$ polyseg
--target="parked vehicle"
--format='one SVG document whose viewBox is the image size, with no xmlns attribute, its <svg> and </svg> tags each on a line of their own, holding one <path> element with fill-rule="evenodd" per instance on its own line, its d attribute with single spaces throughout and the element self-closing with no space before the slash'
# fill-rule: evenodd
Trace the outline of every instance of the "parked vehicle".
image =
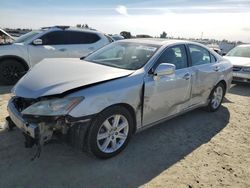
<svg viewBox="0 0 250 188">
<path fill-rule="evenodd" d="M 0 28 L 0 45 L 12 43 L 15 39 L 8 33 L 7 32 Z"/>
<path fill-rule="evenodd" d="M 98 157 L 103 158 L 113 157 L 124 149 L 128 143 L 132 135 L 139 131 L 193 109 L 205 106 L 207 110 L 213 112 L 219 109 L 223 98 L 230 85 L 232 78 L 232 64 L 208 48 L 198 43 L 183 41 L 152 39 L 132 39 L 118 41 L 108 45 L 87 56 L 84 60 L 76 59 L 57 59 L 45 60 L 37 65 L 22 78 L 15 86 L 13 90 L 13 95 L 8 104 L 8 109 L 11 120 L 10 124 L 14 124 L 26 134 L 26 142 L 30 147 L 35 143 L 41 145 L 50 140 L 55 132 L 59 132 L 65 135 L 69 135 L 74 145 L 91 153 Z"/>
<path fill-rule="evenodd" d="M 223 56 L 227 59 L 233 64 L 233 81 L 238 82 L 246 82 L 250 83 L 250 44 L 246 44 L 244 45 L 240 45 L 234 48 L 230 51 L 228 52 L 226 56 Z"/>
<path fill-rule="evenodd" d="M 0 46 L 0 82 L 10 85 L 16 83 L 29 69 L 42 60 L 46 58 L 79 58 L 83 56 L 86 56 L 90 53 L 104 46 L 112 41 L 109 37 L 100 32 L 86 29 L 72 28 L 68 26 L 57 26 L 53 27 L 47 27 L 40 30 L 30 32 L 22 36 L 15 40 L 13 44 L 8 45 Z"/>
<path fill-rule="evenodd" d="M 109 37 L 111 37 L 113 41 L 122 40 L 124 39 L 124 37 L 120 35 L 112 35 Z"/>
</svg>

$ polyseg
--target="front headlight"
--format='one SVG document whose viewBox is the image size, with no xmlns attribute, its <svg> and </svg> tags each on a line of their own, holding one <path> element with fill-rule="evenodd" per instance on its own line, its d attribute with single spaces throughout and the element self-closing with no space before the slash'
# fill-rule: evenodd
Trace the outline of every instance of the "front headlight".
<svg viewBox="0 0 250 188">
<path fill-rule="evenodd" d="M 250 72 L 250 67 L 244 67 L 242 70 L 246 72 Z"/>
<path fill-rule="evenodd" d="M 22 111 L 22 114 L 26 115 L 30 115 L 49 116 L 54 116 L 65 115 L 68 113 L 85 98 L 81 97 L 70 97 L 68 98 L 64 98 L 54 99 L 43 101 L 38 102 L 30 106 Z"/>
</svg>

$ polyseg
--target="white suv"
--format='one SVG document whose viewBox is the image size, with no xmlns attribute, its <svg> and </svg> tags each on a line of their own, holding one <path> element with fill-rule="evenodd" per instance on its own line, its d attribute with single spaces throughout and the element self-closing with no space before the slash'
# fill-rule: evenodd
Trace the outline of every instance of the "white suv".
<svg viewBox="0 0 250 188">
<path fill-rule="evenodd" d="M 32 67 L 37 63 L 46 58 L 78 58 L 86 56 L 90 53 L 113 41 L 111 38 L 100 32 L 88 29 L 84 29 L 72 28 L 68 26 L 56 26 L 52 27 L 47 27 L 40 30 L 35 30 L 28 33 L 20 37 L 12 44 L 0 45 L 0 82 L 7 85 L 14 84 Z"/>
</svg>

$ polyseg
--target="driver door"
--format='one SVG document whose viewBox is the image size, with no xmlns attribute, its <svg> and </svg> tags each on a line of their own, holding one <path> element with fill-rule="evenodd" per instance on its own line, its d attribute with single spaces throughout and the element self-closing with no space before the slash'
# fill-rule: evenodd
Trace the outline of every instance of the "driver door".
<svg viewBox="0 0 250 188">
<path fill-rule="evenodd" d="M 161 63 L 168 63 L 176 65 L 176 70 L 174 74 L 161 76 L 157 78 L 151 74 L 148 74 L 145 78 L 145 85 L 143 113 L 143 125 L 147 125 L 156 122 L 174 114 L 178 113 L 184 109 L 188 107 L 189 102 L 191 94 L 191 90 L 192 68 L 188 67 L 188 63 L 186 49 L 184 45 L 174 45 L 176 46 L 169 47 L 165 50 L 156 63 L 154 69 Z"/>
</svg>

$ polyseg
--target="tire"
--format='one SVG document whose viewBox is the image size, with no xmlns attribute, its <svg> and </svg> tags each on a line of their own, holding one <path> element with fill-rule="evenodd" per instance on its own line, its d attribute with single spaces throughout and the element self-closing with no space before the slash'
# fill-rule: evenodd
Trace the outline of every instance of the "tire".
<svg viewBox="0 0 250 188">
<path fill-rule="evenodd" d="M 5 85 L 13 85 L 23 76 L 26 71 L 24 66 L 18 61 L 14 59 L 6 59 L 0 62 L 0 82 Z"/>
<path fill-rule="evenodd" d="M 102 112 L 98 115 L 96 117 L 93 121 L 88 132 L 87 146 L 88 152 L 99 158 L 105 159 L 113 157 L 119 153 L 124 150 L 130 139 L 132 134 L 133 126 L 133 118 L 131 114 L 125 107 L 119 106 L 115 106 L 107 109 Z"/>
<path fill-rule="evenodd" d="M 80 123 L 79 123 L 70 128 L 67 135 L 67 141 L 71 147 L 72 146 L 75 149 L 79 151 L 86 151 L 84 143 L 86 142 L 86 137 L 87 131 L 89 127 L 88 125 L 83 125 Z"/>
<path fill-rule="evenodd" d="M 207 105 L 206 110 L 210 112 L 214 112 L 217 111 L 220 107 L 224 97 L 225 93 L 225 88 L 224 84 L 220 83 L 216 85 L 212 91 L 209 98 L 210 98 L 209 104 Z"/>
</svg>

